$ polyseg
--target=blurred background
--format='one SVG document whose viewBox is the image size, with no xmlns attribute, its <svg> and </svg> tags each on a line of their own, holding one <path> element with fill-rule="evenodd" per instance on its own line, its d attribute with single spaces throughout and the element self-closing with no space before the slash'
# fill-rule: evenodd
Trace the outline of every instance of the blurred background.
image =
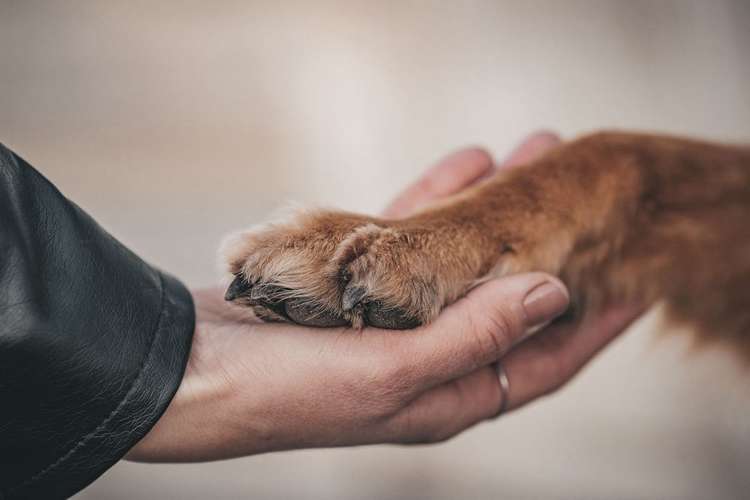
<svg viewBox="0 0 750 500">
<path fill-rule="evenodd" d="M 375 212 L 437 158 L 463 145 L 483 145 L 500 158 L 527 133 L 544 126 L 569 136 L 604 127 L 653 130 L 750 143 L 750 3 L 746 1 L 402 1 L 262 2 L 42 1 L 0 0 L 0 140 L 32 163 L 121 240 L 150 261 L 195 286 L 214 284 L 219 277 L 214 252 L 223 233 L 262 221 L 288 200 Z M 681 337 L 655 335 L 662 328 L 653 314 L 638 323 L 561 392 L 436 447 L 386 447 L 288 452 L 208 464 L 186 465 L 119 464 L 76 498 L 81 500 L 146 498 L 455 499 L 725 499 L 746 498 L 750 489 L 750 396 L 747 374 L 721 352 L 692 354 Z"/>
</svg>

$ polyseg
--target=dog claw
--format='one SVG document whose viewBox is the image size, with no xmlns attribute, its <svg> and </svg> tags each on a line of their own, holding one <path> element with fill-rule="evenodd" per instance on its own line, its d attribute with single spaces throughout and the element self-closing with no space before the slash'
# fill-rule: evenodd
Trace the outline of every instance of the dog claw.
<svg viewBox="0 0 750 500">
<path fill-rule="evenodd" d="M 232 301 L 241 296 L 247 293 L 252 287 L 241 274 L 238 274 L 229 286 L 225 293 L 224 299 L 227 301 Z"/>
<path fill-rule="evenodd" d="M 344 291 L 342 295 L 342 311 L 349 311 L 355 307 L 366 295 L 367 291 L 364 287 L 358 286 L 347 286 Z"/>
</svg>

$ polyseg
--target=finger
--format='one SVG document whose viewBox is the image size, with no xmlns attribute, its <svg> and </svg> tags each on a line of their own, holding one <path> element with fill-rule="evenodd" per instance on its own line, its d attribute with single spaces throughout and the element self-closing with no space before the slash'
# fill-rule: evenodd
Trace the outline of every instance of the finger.
<svg viewBox="0 0 750 500">
<path fill-rule="evenodd" d="M 502 406 L 504 396 L 508 398 L 507 409 L 516 408 L 557 388 L 566 381 L 570 380 L 581 367 L 629 325 L 642 311 L 638 307 L 621 307 L 609 311 L 601 316 L 587 320 L 578 330 L 573 324 L 554 327 L 528 340 L 509 353 L 502 361 L 509 379 L 513 377 L 508 394 L 503 394 L 494 366 L 485 366 L 459 378 L 434 387 L 421 395 L 389 420 L 386 439 L 402 443 L 427 443 L 445 440 L 484 420 L 495 417 Z"/>
<path fill-rule="evenodd" d="M 571 323 L 554 325 L 523 342 L 501 360 L 510 385 L 507 408 L 513 409 L 557 389 L 572 378 L 592 357 L 628 327 L 643 311 L 642 307 L 630 306 L 621 306 L 607 311 L 596 317 L 585 318 L 582 324 L 578 325 Z"/>
<path fill-rule="evenodd" d="M 440 385 L 429 390 L 413 401 L 387 421 L 384 426 L 384 440 L 401 443 L 429 443 L 445 440 L 474 425 L 495 415 L 502 396 L 496 379 L 494 370 L 489 367 L 484 367 L 460 378 Z"/>
<path fill-rule="evenodd" d="M 454 153 L 445 158 L 431 168 L 417 181 L 400 194 L 384 211 L 384 216 L 394 218 L 407 216 L 434 200 L 457 193 L 484 176 L 493 169 L 493 160 L 489 153 L 480 148 L 469 148 Z"/>
<path fill-rule="evenodd" d="M 384 216 L 394 218 L 407 216 L 433 201 L 455 193 L 493 174 L 498 170 L 517 166 L 531 161 L 561 142 L 558 135 L 549 131 L 540 131 L 528 136 L 496 169 L 489 153 L 479 147 L 462 150 L 447 157 L 425 173 L 419 180 L 409 187 L 390 204 L 384 212 Z"/>
<path fill-rule="evenodd" d="M 564 286 L 557 278 L 541 273 L 515 275 L 491 281 L 477 288 L 464 298 L 444 310 L 435 322 L 396 339 L 394 343 L 398 363 L 408 366 L 409 370 L 402 371 L 414 379 L 409 381 L 417 391 L 460 377 L 495 361 L 505 354 L 521 338 L 529 328 L 548 322 L 564 312 L 568 308 L 569 296 Z"/>
<path fill-rule="evenodd" d="M 530 162 L 561 143 L 561 139 L 556 133 L 548 131 L 538 131 L 529 136 L 499 165 L 498 169 L 501 170 L 516 167 Z"/>
</svg>

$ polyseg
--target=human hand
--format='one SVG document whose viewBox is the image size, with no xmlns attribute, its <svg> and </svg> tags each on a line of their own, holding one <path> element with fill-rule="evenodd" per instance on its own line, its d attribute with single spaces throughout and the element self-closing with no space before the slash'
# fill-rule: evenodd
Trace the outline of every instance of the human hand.
<svg viewBox="0 0 750 500">
<path fill-rule="evenodd" d="M 615 304 L 598 315 L 586 317 L 582 323 L 554 324 L 530 337 L 502 358 L 502 366 L 511 384 L 505 411 L 517 408 L 541 396 L 555 391 L 567 382 L 595 355 L 621 333 L 644 312 L 642 306 L 635 304 Z M 561 143 L 561 139 L 555 132 L 539 131 L 528 136 L 503 162 L 495 166 L 492 158 L 485 150 L 478 148 L 465 149 L 447 157 L 424 174 L 422 178 L 403 191 L 385 210 L 384 215 L 396 218 L 405 217 L 425 206 L 438 200 L 456 193 L 500 171 L 523 166 Z"/>
<path fill-rule="evenodd" d="M 493 365 L 501 357 L 511 384 L 506 408 L 513 409 L 560 386 L 637 315 L 637 308 L 614 309 L 573 331 L 572 326 L 552 326 L 517 345 L 529 328 L 551 320 L 567 307 L 567 292 L 557 279 L 538 273 L 496 279 L 478 288 L 445 310 L 434 323 L 411 331 L 320 329 L 284 324 L 258 324 L 246 312 L 223 302 L 221 289 L 195 291 L 197 326 L 186 374 L 169 408 L 151 432 L 133 448 L 127 458 L 146 461 L 195 461 L 227 458 L 283 449 L 375 443 L 408 443 L 441 441 L 497 413 L 504 401 Z M 402 217 L 437 199 L 455 193 L 493 173 L 492 159 L 481 150 L 471 149 L 452 155 L 429 172 L 386 209 L 386 216 Z M 550 134 L 538 134 L 527 140 L 505 164 L 522 164 L 560 140 Z"/>
</svg>

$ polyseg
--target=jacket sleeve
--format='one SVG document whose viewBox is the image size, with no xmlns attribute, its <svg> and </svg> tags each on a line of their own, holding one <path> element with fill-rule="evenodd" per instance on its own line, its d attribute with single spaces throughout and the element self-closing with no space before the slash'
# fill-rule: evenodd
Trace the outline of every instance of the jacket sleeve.
<svg viewBox="0 0 750 500">
<path fill-rule="evenodd" d="M 165 410 L 182 379 L 194 327 L 194 309 L 190 293 L 178 280 L 150 266 L 122 245 L 22 159 L 0 144 L 0 500 L 15 498 L 66 498 L 86 486 L 122 457 L 152 427 Z"/>
</svg>

